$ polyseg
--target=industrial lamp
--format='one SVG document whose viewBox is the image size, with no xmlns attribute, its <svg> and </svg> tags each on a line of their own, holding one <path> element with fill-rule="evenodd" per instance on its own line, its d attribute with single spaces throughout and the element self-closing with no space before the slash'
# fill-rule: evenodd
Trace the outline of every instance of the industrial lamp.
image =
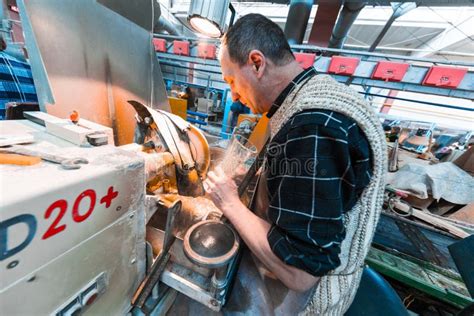
<svg viewBox="0 0 474 316">
<path fill-rule="evenodd" d="M 206 36 L 214 38 L 219 38 L 225 33 L 225 25 L 227 14 L 227 9 L 229 9 L 232 13 L 229 26 L 231 26 L 235 17 L 235 10 L 229 0 L 223 0 L 219 1 L 213 0 L 192 0 L 190 6 L 188 13 L 188 21 L 193 29 L 197 32 Z"/>
</svg>

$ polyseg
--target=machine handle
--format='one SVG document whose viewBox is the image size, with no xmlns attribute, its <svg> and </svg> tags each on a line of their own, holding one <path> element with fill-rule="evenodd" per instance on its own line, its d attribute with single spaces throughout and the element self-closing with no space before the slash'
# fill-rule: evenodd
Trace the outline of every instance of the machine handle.
<svg viewBox="0 0 474 316">
<path fill-rule="evenodd" d="M 175 219 L 181 210 L 182 205 L 180 200 L 176 200 L 168 209 L 165 233 L 163 245 L 163 248 L 158 257 L 153 263 L 150 272 L 137 289 L 132 300 L 131 304 L 141 309 L 144 307 L 146 299 L 148 298 L 159 279 L 170 257 L 170 250 L 175 238 L 173 231 Z"/>
</svg>

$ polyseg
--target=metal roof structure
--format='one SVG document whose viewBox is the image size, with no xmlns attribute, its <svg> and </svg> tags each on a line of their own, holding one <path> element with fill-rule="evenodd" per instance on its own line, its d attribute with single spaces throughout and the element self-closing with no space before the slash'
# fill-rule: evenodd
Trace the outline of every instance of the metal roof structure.
<svg viewBox="0 0 474 316">
<path fill-rule="evenodd" d="M 470 61 L 474 60 L 474 1 L 446 1 L 429 0 L 425 1 L 414 1 L 417 7 L 407 12 L 395 20 L 375 49 L 375 52 L 420 57 L 427 57 L 446 60 Z M 350 29 L 343 48 L 355 50 L 368 50 L 384 27 L 394 10 L 390 5 L 394 1 L 358 1 L 367 3 L 361 11 Z M 283 30 L 287 21 L 290 1 L 253 1 L 231 1 L 239 16 L 251 13 L 260 13 L 275 21 Z M 186 25 L 187 11 L 189 7 L 190 0 L 160 0 L 161 5 L 167 9 L 173 16 Z M 317 11 L 319 6 L 316 4 L 312 6 L 303 42 L 307 44 Z"/>
</svg>

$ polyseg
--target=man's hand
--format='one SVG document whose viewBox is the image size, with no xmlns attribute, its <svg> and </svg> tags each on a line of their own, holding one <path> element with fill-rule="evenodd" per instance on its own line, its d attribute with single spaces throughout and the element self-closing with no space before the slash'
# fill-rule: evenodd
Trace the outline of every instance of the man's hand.
<svg viewBox="0 0 474 316">
<path fill-rule="evenodd" d="M 229 213 L 236 209 L 235 206 L 242 203 L 241 202 L 238 195 L 237 186 L 233 180 L 225 174 L 221 168 L 217 167 L 215 170 L 208 173 L 208 178 L 204 182 L 204 187 L 209 196 L 217 207 L 223 212 L 227 218 Z"/>
<path fill-rule="evenodd" d="M 309 289 L 317 283 L 319 278 L 313 276 L 302 270 L 286 264 L 277 257 L 271 249 L 267 239 L 268 232 L 271 226 L 269 223 L 254 214 L 240 201 L 235 182 L 223 172 L 221 168 L 216 168 L 215 172 L 208 172 L 208 178 L 204 183 L 204 187 L 209 196 L 217 207 L 221 209 L 225 216 L 229 219 L 249 248 L 257 257 L 271 271 L 289 288 L 296 291 L 305 291 Z"/>
</svg>

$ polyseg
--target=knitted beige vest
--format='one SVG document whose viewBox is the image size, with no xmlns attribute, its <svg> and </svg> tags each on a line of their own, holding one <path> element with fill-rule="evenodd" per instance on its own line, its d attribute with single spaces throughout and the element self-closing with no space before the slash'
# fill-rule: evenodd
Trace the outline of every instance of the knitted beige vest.
<svg viewBox="0 0 474 316">
<path fill-rule="evenodd" d="M 312 297 L 302 315 L 342 315 L 346 312 L 353 300 L 360 282 L 365 258 L 369 249 L 381 211 L 387 166 L 387 152 L 384 134 L 377 116 L 371 107 L 358 93 L 344 85 L 337 82 L 331 77 L 326 75 L 318 75 L 298 85 L 286 99 L 270 121 L 272 139 L 288 119 L 293 115 L 301 111 L 309 109 L 323 109 L 338 112 L 352 118 L 366 135 L 373 154 L 373 177 L 356 204 L 344 217 L 344 222 L 346 229 L 346 236 L 341 245 L 340 266 L 321 278 L 319 284 L 315 289 Z"/>
</svg>

